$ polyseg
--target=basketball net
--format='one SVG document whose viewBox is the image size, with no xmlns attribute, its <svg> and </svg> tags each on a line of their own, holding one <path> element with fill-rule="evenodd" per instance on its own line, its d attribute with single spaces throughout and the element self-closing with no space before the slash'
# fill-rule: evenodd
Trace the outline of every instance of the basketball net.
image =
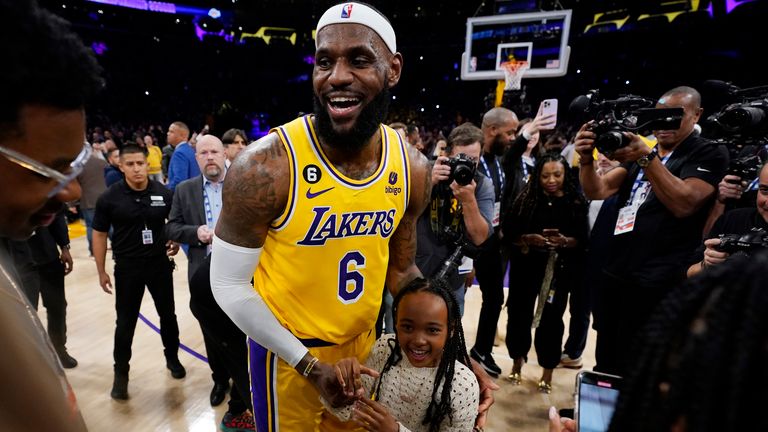
<svg viewBox="0 0 768 432">
<path fill-rule="evenodd" d="M 506 62 L 501 63 L 501 67 L 505 75 L 505 86 L 504 90 L 508 91 L 511 90 L 520 90 L 521 86 L 521 80 L 524 73 L 529 67 L 528 61 L 522 60 L 511 60 Z"/>
<path fill-rule="evenodd" d="M 521 80 L 524 73 L 529 67 L 529 63 L 524 60 L 517 61 L 519 60 L 510 59 L 509 61 L 504 62 L 500 65 L 505 75 L 505 80 L 499 80 L 496 90 L 496 95 L 495 106 L 498 107 L 502 105 L 503 95 L 505 91 L 513 91 L 521 89 Z"/>
</svg>

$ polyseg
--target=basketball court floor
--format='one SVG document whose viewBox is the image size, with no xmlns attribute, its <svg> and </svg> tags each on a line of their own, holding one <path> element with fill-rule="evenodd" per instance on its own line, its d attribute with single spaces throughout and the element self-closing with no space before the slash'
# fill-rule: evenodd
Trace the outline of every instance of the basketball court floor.
<svg viewBox="0 0 768 432">
<path fill-rule="evenodd" d="M 113 377 L 112 366 L 113 335 L 115 322 L 114 297 L 103 292 L 99 286 L 94 260 L 88 256 L 87 243 L 82 228 L 75 223 L 71 228 L 74 269 L 66 278 L 68 339 L 67 346 L 70 353 L 80 364 L 67 372 L 89 430 L 114 432 L 133 431 L 186 431 L 201 432 L 215 431 L 226 409 L 226 402 L 216 408 L 210 407 L 209 396 L 212 385 L 209 368 L 204 360 L 205 351 L 199 326 L 189 309 L 189 294 L 186 281 L 187 267 L 186 258 L 181 251 L 175 260 L 178 267 L 174 274 L 176 309 L 182 345 L 189 350 L 180 350 L 179 357 L 187 370 L 187 376 L 181 380 L 174 380 L 165 366 L 160 337 L 155 329 L 159 321 L 149 293 L 145 293 L 141 314 L 147 319 L 138 321 L 133 347 L 129 387 L 130 400 L 117 402 L 109 397 Z M 547 431 L 547 409 L 553 405 L 559 408 L 573 406 L 573 390 L 577 370 L 555 369 L 552 394 L 548 395 L 537 392 L 536 384 L 541 374 L 533 349 L 529 355 L 529 362 L 523 369 L 523 384 L 517 387 L 502 377 L 496 381 L 502 388 L 495 393 L 496 403 L 492 408 L 485 430 L 489 432 L 516 431 Z M 475 285 L 467 293 L 464 323 L 468 346 L 473 344 L 482 295 Z M 513 364 L 500 338 L 500 342 L 493 354 L 507 376 Z M 594 332 L 590 330 L 584 363 L 585 368 L 591 369 L 594 364 Z M 502 339 L 506 320 L 505 309 L 499 327 Z M 111 276 L 112 262 L 108 251 L 107 269 Z M 41 319 L 45 322 L 45 312 L 41 305 Z"/>
</svg>

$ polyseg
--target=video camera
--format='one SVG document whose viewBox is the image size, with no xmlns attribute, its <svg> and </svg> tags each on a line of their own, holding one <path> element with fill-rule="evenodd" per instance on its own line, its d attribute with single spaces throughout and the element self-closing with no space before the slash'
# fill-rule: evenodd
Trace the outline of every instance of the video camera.
<svg viewBox="0 0 768 432">
<path fill-rule="evenodd" d="M 722 107 L 719 112 L 711 115 L 707 118 L 707 122 L 710 127 L 711 138 L 717 142 L 726 145 L 734 156 L 744 147 L 750 145 L 761 147 L 768 144 L 768 85 L 742 89 L 728 82 L 710 80 L 705 83 L 708 87 L 725 93 L 731 102 Z"/>
<path fill-rule="evenodd" d="M 450 158 L 444 163 L 450 167 L 450 171 L 449 178 L 445 181 L 448 185 L 455 180 L 458 185 L 465 186 L 471 183 L 475 175 L 476 165 L 474 160 L 469 156 L 463 153 L 459 153 L 456 157 Z"/>
<path fill-rule="evenodd" d="M 733 159 L 730 162 L 727 175 L 733 175 L 738 177 L 742 180 L 727 180 L 729 183 L 738 184 L 742 181 L 749 181 L 757 177 L 762 165 L 761 158 L 757 155 L 752 155 Z"/>
<path fill-rule="evenodd" d="M 594 120 L 590 130 L 596 134 L 595 146 L 599 152 L 610 158 L 616 150 L 625 147 L 631 142 L 622 132 L 644 133 L 653 130 L 674 130 L 679 129 L 683 114 L 683 108 L 655 108 L 655 100 L 633 95 L 623 95 L 614 100 L 602 99 L 599 94 L 599 90 L 590 90 L 588 94 L 579 96 L 573 100 L 568 110 L 573 114 L 588 120 Z"/>
<path fill-rule="evenodd" d="M 754 228 L 746 234 L 722 234 L 718 236 L 721 241 L 720 245 L 715 249 L 730 254 L 741 252 L 747 255 L 757 252 L 768 247 L 768 233 L 764 230 L 760 228 Z"/>
</svg>

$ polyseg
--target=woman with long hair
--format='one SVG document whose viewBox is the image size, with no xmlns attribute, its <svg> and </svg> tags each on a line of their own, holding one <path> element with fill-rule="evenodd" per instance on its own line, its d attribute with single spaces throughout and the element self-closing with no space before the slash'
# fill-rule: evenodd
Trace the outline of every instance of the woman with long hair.
<svg viewBox="0 0 768 432">
<path fill-rule="evenodd" d="M 506 343 L 510 356 L 514 361 L 513 369 L 508 378 L 517 385 L 522 382 L 522 366 L 526 362 L 531 343 L 531 327 L 537 329 L 534 341 L 538 362 L 544 370 L 538 385 L 539 390 L 546 393 L 551 392 L 552 372 L 561 360 L 561 347 L 564 328 L 562 316 L 567 304 L 568 294 L 580 281 L 579 271 L 583 258 L 587 236 L 587 202 L 579 190 L 577 180 L 572 174 L 565 159 L 557 153 L 546 153 L 538 158 L 530 180 L 504 219 L 504 240 L 511 254 L 510 288 L 507 306 L 508 316 Z"/>
</svg>

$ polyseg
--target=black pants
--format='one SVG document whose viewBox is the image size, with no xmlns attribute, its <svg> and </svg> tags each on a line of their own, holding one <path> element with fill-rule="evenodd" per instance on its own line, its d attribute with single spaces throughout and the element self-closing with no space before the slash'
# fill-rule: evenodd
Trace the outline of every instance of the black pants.
<svg viewBox="0 0 768 432">
<path fill-rule="evenodd" d="M 476 339 L 474 349 L 482 355 L 491 354 L 497 329 L 497 325 L 504 301 L 503 284 L 506 259 L 503 259 L 497 234 L 494 233 L 484 244 L 474 262 L 477 278 L 482 294 L 482 304 L 479 316 Z"/>
<path fill-rule="evenodd" d="M 631 366 L 633 346 L 639 333 L 647 323 L 652 313 L 661 301 L 666 293 L 672 289 L 675 284 L 666 284 L 650 287 L 644 286 L 604 273 L 601 284 L 597 288 L 595 295 L 595 327 L 597 331 L 595 371 L 618 375 L 625 376 Z"/>
<path fill-rule="evenodd" d="M 237 415 L 248 409 L 252 409 L 250 394 L 250 379 L 248 371 L 248 349 L 245 335 L 231 320 L 216 302 L 211 291 L 210 278 L 210 255 L 203 262 L 190 280 L 190 307 L 193 314 L 198 320 L 203 331 L 209 360 L 213 354 L 228 376 L 232 377 L 234 384 L 230 391 L 229 412 Z"/>
<path fill-rule="evenodd" d="M 160 318 L 160 332 L 166 358 L 176 358 L 178 354 L 179 342 L 179 330 L 175 313 L 172 272 L 172 268 L 168 259 L 146 258 L 139 259 L 117 259 L 114 270 L 116 310 L 117 316 L 113 353 L 115 364 L 115 371 L 121 373 L 129 373 L 129 363 L 132 353 L 131 348 L 144 291 L 145 285 L 149 291 L 154 301 L 157 312 Z"/>
<path fill-rule="evenodd" d="M 67 303 L 65 298 L 64 271 L 64 264 L 58 260 L 42 265 L 28 266 L 20 271 L 22 280 L 22 289 L 33 307 L 37 310 L 39 297 L 41 297 L 47 314 L 47 328 L 49 336 L 54 347 L 59 353 L 65 351 L 66 337 L 66 311 Z"/>
<path fill-rule="evenodd" d="M 506 343 L 510 358 L 526 358 L 531 345 L 531 329 L 536 303 L 536 299 L 539 294 L 546 264 L 546 257 L 525 258 L 518 264 L 527 271 L 520 273 L 517 278 L 511 278 L 507 305 L 508 317 Z M 552 302 L 545 305 L 539 325 L 535 332 L 534 344 L 540 366 L 547 369 L 553 369 L 560 363 L 562 338 L 564 331 L 563 314 L 566 308 L 570 282 L 570 274 L 564 271 L 560 265 L 556 263 L 555 274 L 552 284 L 555 289 L 555 294 Z"/>
<path fill-rule="evenodd" d="M 581 357 L 586 345 L 590 321 L 592 299 L 591 290 L 593 285 L 591 277 L 580 276 L 578 283 L 574 283 L 571 287 L 569 301 L 570 322 L 569 324 L 568 337 L 564 346 L 564 353 L 573 359 Z"/>
</svg>

